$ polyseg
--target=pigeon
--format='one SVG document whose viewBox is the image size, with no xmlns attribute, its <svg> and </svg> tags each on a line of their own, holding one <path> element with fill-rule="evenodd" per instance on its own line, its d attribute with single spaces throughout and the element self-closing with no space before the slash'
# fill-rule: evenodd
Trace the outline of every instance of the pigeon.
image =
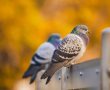
<svg viewBox="0 0 110 90">
<path fill-rule="evenodd" d="M 50 81 L 55 72 L 63 67 L 63 66 L 66 67 L 70 66 L 73 62 L 80 59 L 83 55 L 85 51 L 89 41 L 89 39 L 88 32 L 89 34 L 88 27 L 85 25 L 77 25 L 65 38 L 64 36 L 64 40 L 63 38 L 60 44 L 59 44 L 54 52 L 54 54 L 53 54 L 51 62 L 49 66 L 46 71 L 45 71 L 41 77 L 41 79 L 45 79 L 47 78 L 46 84 L 48 84 Z"/>
<path fill-rule="evenodd" d="M 24 72 L 23 78 L 26 78 L 31 77 L 30 84 L 32 84 L 35 80 L 37 76 L 38 72 L 46 68 L 48 63 L 50 62 L 53 55 L 54 51 L 60 42 L 61 40 L 60 39 L 60 35 L 56 33 L 55 33 L 51 35 L 50 36 L 47 41 L 40 45 L 40 46 L 37 50 L 33 56 L 31 60 L 31 63 L 29 67 L 25 73 Z"/>
</svg>

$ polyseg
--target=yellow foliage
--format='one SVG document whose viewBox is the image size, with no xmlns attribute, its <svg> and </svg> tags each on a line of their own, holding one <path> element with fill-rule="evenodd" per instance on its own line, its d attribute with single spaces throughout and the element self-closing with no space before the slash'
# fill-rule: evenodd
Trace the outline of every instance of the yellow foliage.
<svg viewBox="0 0 110 90">
<path fill-rule="evenodd" d="M 83 58 L 79 61 L 81 62 L 92 58 L 99 57 L 100 53 L 100 49 L 101 45 L 100 46 L 101 36 L 102 29 L 109 26 L 110 24 L 110 11 L 109 13 L 110 4 L 109 6 L 110 1 L 108 0 L 88 0 L 90 1 L 84 0 L 0 0 L 0 72 L 1 70 L 0 77 L 0 89 L 5 90 L 11 90 L 16 80 L 21 79 L 21 75 L 22 75 L 24 71 L 28 66 L 32 55 L 39 45 L 46 40 L 47 40 L 49 34 L 54 33 L 60 33 L 62 37 L 63 37 L 71 31 L 75 25 L 80 24 L 87 24 L 91 33 L 90 38 L 90 43 L 88 47 L 87 51 Z"/>
</svg>

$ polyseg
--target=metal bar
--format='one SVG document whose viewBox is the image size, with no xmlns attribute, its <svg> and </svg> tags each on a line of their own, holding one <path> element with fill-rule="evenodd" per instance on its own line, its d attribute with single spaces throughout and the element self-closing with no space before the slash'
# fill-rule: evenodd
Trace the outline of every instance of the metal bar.
<svg viewBox="0 0 110 90">
<path fill-rule="evenodd" d="M 37 85 L 36 89 L 39 90 L 41 90 L 40 85 L 40 80 L 41 82 L 40 78 L 37 77 L 36 81 L 37 80 L 36 86 Z"/>
<path fill-rule="evenodd" d="M 66 67 L 63 67 L 61 71 L 61 90 L 67 90 L 66 87 L 65 74 L 66 76 Z"/>
<path fill-rule="evenodd" d="M 41 75 L 44 73 L 44 69 L 43 71 L 40 71 L 37 76 L 36 81 L 35 85 L 36 83 L 36 90 L 42 90 L 42 86 L 45 87 L 43 85 L 45 84 L 41 81 L 40 77 L 41 79 Z"/>
<path fill-rule="evenodd" d="M 71 77 L 70 77 L 72 81 L 72 88 L 70 89 L 77 90 L 84 90 L 82 89 L 87 90 L 100 90 L 100 81 L 101 83 L 100 78 L 100 59 L 94 59 L 89 61 L 88 61 L 78 64 L 77 64 L 73 66 L 72 65 L 72 70 Z"/>
<path fill-rule="evenodd" d="M 95 59 L 88 61 L 78 64 L 76 64 L 69 68 L 63 67 L 62 69 L 55 73 L 55 74 L 52 79 L 48 85 L 45 85 L 45 80 L 41 80 L 39 81 L 38 79 L 37 83 L 38 82 L 37 86 L 38 84 L 37 90 L 50 90 L 48 89 L 52 90 L 50 89 L 55 90 L 100 90 L 100 65 L 101 65 L 100 62 L 102 60 L 98 59 Z M 38 74 L 38 78 L 40 78 L 43 72 L 40 74 Z"/>
<path fill-rule="evenodd" d="M 110 28 L 106 28 L 102 34 L 102 61 L 101 59 L 102 65 L 101 63 L 102 71 L 102 78 L 101 76 L 102 80 L 102 90 L 110 90 L 109 79 L 108 74 L 107 76 L 107 71 L 110 66 Z"/>
</svg>

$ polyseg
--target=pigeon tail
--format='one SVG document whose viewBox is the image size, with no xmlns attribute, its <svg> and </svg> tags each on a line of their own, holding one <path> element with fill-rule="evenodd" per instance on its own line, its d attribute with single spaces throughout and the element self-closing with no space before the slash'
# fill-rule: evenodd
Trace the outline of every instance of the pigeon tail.
<svg viewBox="0 0 110 90">
<path fill-rule="evenodd" d="M 43 69 L 44 68 L 38 67 L 40 68 L 36 68 L 36 70 L 33 74 L 30 81 L 30 84 L 32 84 L 35 80 L 39 71 Z"/>
<path fill-rule="evenodd" d="M 40 66 L 34 65 L 30 65 L 27 71 L 24 73 L 23 78 L 26 78 L 31 77 L 30 84 L 32 84 L 35 80 L 37 76 L 38 72 L 45 68 L 44 65 Z"/>
<path fill-rule="evenodd" d="M 24 74 L 22 78 L 27 78 L 33 75 L 34 71 L 35 71 L 35 67 L 37 67 L 33 64 L 32 63 Z"/>
<path fill-rule="evenodd" d="M 47 78 L 46 84 L 48 84 L 50 81 L 54 73 L 61 68 L 66 64 L 69 62 L 67 61 L 63 61 L 65 62 L 54 63 L 52 62 L 48 68 L 41 77 L 41 79 L 46 79 Z"/>
<path fill-rule="evenodd" d="M 53 76 L 48 76 L 46 83 L 47 85 L 49 83 L 52 77 Z"/>
</svg>

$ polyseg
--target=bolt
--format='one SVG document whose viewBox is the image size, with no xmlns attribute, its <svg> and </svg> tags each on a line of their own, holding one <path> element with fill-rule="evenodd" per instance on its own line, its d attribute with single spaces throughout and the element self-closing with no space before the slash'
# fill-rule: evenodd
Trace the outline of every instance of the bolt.
<svg viewBox="0 0 110 90">
<path fill-rule="evenodd" d="M 80 72 L 80 76 L 83 76 L 84 73 L 82 72 Z"/>
<path fill-rule="evenodd" d="M 59 76 L 58 79 L 61 80 L 61 76 Z"/>
<path fill-rule="evenodd" d="M 97 69 L 95 71 L 97 75 L 99 73 L 99 69 Z"/>
<path fill-rule="evenodd" d="M 67 79 L 69 79 L 69 76 L 67 76 Z"/>
</svg>

